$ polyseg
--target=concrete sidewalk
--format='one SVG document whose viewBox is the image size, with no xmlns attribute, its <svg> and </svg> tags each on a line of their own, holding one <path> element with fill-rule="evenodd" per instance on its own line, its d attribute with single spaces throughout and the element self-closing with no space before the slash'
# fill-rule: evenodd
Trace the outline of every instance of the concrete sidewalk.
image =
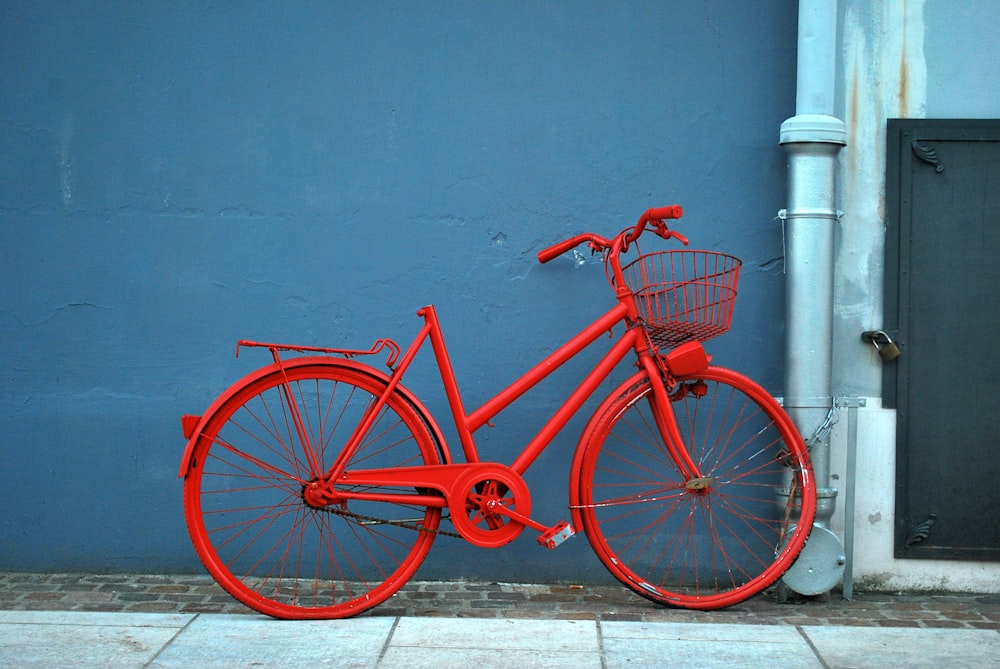
<svg viewBox="0 0 1000 669">
<path fill-rule="evenodd" d="M 417 617 L 366 617 L 335 621 L 301 622 L 278 621 L 256 615 L 121 613 L 51 611 L 0 611 L 0 667 L 22 668 L 217 667 L 296 667 L 309 666 L 375 668 L 488 668 L 571 667 L 575 669 L 656 668 L 681 665 L 710 669 L 718 667 L 849 668 L 1000 667 L 1000 634 L 995 630 L 645 622 L 613 622 L 594 620 L 487 619 Z"/>
</svg>

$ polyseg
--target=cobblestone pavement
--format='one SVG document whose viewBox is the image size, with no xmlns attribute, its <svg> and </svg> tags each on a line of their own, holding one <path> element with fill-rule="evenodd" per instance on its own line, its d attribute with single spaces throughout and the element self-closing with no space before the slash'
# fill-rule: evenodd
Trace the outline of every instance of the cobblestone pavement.
<svg viewBox="0 0 1000 669">
<path fill-rule="evenodd" d="M 416 616 L 557 619 L 580 619 L 610 621 L 679 622 L 988 629 L 1000 630 L 1000 594 L 877 593 L 857 592 L 852 600 L 845 600 L 837 593 L 817 598 L 790 597 L 782 602 L 774 589 L 723 611 L 703 612 L 666 608 L 639 597 L 623 587 L 611 585 L 588 586 L 411 581 L 386 603 L 363 615 L 368 616 Z M 180 613 L 255 613 L 230 597 L 208 576 L 124 574 L 45 574 L 0 572 L 0 610 L 39 610 Z"/>
</svg>

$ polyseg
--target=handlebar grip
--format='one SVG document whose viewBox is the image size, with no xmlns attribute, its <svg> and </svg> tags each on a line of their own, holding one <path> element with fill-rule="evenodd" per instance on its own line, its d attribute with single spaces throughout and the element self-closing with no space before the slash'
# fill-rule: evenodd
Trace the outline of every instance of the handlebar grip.
<svg viewBox="0 0 1000 669">
<path fill-rule="evenodd" d="M 683 208 L 679 205 L 671 205 L 663 207 L 652 208 L 647 211 L 644 217 L 647 221 L 669 219 L 677 219 L 681 218 L 683 214 Z"/>
<path fill-rule="evenodd" d="M 545 263 L 557 257 L 581 244 L 589 239 L 588 235 L 579 235 L 563 241 L 538 252 L 538 259 L 540 263 Z"/>
</svg>

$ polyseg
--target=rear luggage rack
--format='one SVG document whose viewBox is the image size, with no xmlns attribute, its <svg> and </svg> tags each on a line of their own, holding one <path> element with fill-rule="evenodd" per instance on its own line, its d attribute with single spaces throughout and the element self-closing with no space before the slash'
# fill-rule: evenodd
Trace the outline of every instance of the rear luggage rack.
<svg viewBox="0 0 1000 669">
<path fill-rule="evenodd" d="M 236 352 L 237 359 L 241 347 L 263 347 L 270 350 L 276 361 L 278 360 L 278 351 L 312 352 L 339 355 L 349 358 L 361 355 L 373 355 L 389 348 L 389 353 L 386 365 L 392 370 L 400 355 L 400 346 L 391 339 L 386 338 L 376 340 L 370 349 L 366 350 L 333 348 L 266 343 L 247 340 L 241 340 L 237 343 Z"/>
</svg>

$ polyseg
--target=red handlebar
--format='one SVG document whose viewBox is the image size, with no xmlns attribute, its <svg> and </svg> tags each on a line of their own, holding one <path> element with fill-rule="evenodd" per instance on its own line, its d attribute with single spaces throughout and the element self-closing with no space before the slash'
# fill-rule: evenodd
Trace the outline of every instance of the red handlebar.
<svg viewBox="0 0 1000 669">
<path fill-rule="evenodd" d="M 679 205 L 664 206 L 666 207 L 652 208 L 646 211 L 641 220 L 650 221 L 654 220 L 675 219 L 681 218 L 683 214 L 683 208 Z"/>
<path fill-rule="evenodd" d="M 656 233 L 665 239 L 676 238 L 684 244 L 688 243 L 684 237 L 668 229 L 661 223 L 665 219 L 679 219 L 683 214 L 683 208 L 677 204 L 668 206 L 649 209 L 642 215 L 634 228 L 621 233 L 622 245 L 619 250 L 625 249 L 643 233 L 648 223 L 655 221 Z M 538 254 L 538 258 L 541 263 L 545 263 L 585 242 L 589 242 L 592 248 L 596 250 L 603 250 L 611 248 L 614 242 L 592 233 L 584 233 L 568 239 L 542 250 Z"/>
<path fill-rule="evenodd" d="M 574 248 L 590 238 L 590 235 L 582 234 L 563 241 L 555 245 L 542 250 L 538 254 L 538 258 L 541 263 L 545 263 Z"/>
</svg>

